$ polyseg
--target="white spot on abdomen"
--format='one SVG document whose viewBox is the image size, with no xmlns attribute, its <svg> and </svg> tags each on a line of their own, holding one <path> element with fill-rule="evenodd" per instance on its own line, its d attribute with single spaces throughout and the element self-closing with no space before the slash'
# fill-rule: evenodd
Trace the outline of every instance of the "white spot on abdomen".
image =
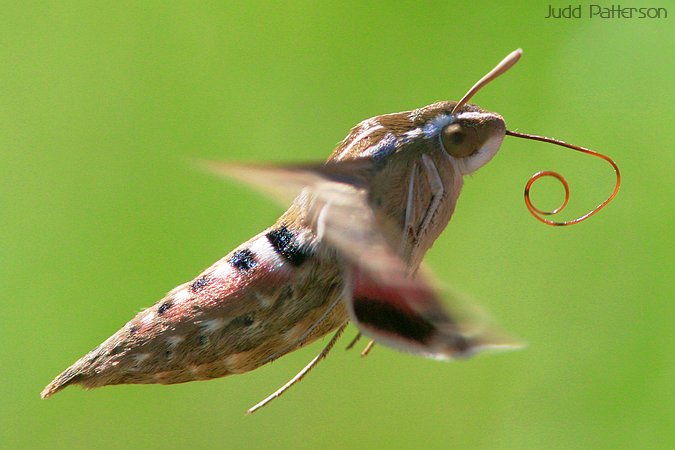
<svg viewBox="0 0 675 450">
<path fill-rule="evenodd" d="M 211 268 L 211 275 L 218 278 L 226 279 L 234 275 L 237 275 L 237 271 L 232 267 L 227 258 L 224 258 L 214 264 Z"/>
<path fill-rule="evenodd" d="M 143 316 L 141 320 L 141 323 L 144 325 L 148 325 L 152 323 L 154 319 L 154 314 L 152 311 L 148 311 L 148 313 Z"/>
<path fill-rule="evenodd" d="M 264 295 L 257 292 L 253 293 L 260 304 L 263 308 L 267 308 L 273 305 L 274 303 L 274 299 Z"/>
<path fill-rule="evenodd" d="M 211 334 L 218 330 L 224 326 L 226 322 L 224 318 L 216 318 L 202 321 L 199 325 L 202 333 L 207 334 Z"/>
<path fill-rule="evenodd" d="M 241 373 L 250 370 L 251 366 L 250 362 L 253 355 L 253 351 L 245 351 L 243 352 L 237 353 L 229 355 L 224 358 L 224 362 L 227 369 L 232 373 Z"/>
<path fill-rule="evenodd" d="M 171 348 L 172 348 L 176 346 L 185 340 L 185 336 L 181 335 L 171 335 L 166 338 L 167 345 Z"/>
<path fill-rule="evenodd" d="M 172 297 L 174 302 L 178 304 L 179 303 L 189 300 L 192 296 L 189 290 L 185 287 L 183 287 L 183 288 L 175 292 Z"/>
<path fill-rule="evenodd" d="M 148 359 L 152 355 L 149 353 L 141 353 L 133 355 L 133 358 L 136 363 L 139 364 Z"/>
<path fill-rule="evenodd" d="M 261 235 L 254 240 L 249 247 L 250 251 L 254 253 L 262 264 L 269 267 L 280 269 L 287 266 L 286 260 L 280 256 L 270 243 L 268 239 L 265 235 Z"/>
</svg>

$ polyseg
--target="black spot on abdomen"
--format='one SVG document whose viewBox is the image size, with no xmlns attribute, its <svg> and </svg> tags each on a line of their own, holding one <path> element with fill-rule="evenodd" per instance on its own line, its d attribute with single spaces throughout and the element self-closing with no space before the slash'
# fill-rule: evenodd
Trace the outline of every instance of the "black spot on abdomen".
<svg viewBox="0 0 675 450">
<path fill-rule="evenodd" d="M 165 302 L 167 303 L 162 303 L 158 308 L 157 313 L 160 315 L 164 313 L 173 306 L 171 302 Z"/>
<path fill-rule="evenodd" d="M 427 321 L 417 315 L 412 311 L 406 311 L 396 307 L 396 305 L 381 300 L 363 297 L 354 299 L 354 312 L 358 320 L 363 323 L 379 330 L 421 343 L 427 343 L 435 331 L 434 327 Z"/>
<path fill-rule="evenodd" d="M 229 262 L 236 268 L 242 271 L 246 272 L 256 267 L 258 263 L 256 256 L 250 249 L 246 248 L 241 250 L 236 251 L 230 259 Z"/>
<path fill-rule="evenodd" d="M 253 315 L 252 314 L 248 314 L 244 316 L 243 321 L 244 326 L 248 326 L 246 327 L 253 325 L 253 324 L 255 320 Z"/>
<path fill-rule="evenodd" d="M 117 345 L 108 352 L 108 355 L 112 355 L 110 356 L 116 355 L 122 353 L 125 349 L 125 347 L 124 346 L 120 344 L 121 345 Z"/>
<path fill-rule="evenodd" d="M 208 283 L 208 279 L 205 277 L 201 277 L 190 284 L 190 287 L 193 292 L 196 292 L 204 288 Z"/>
<path fill-rule="evenodd" d="M 277 253 L 281 255 L 294 266 L 299 266 L 305 261 L 310 254 L 309 250 L 298 242 L 296 234 L 292 231 L 288 229 L 285 225 L 281 225 L 281 226 L 268 232 L 266 236 L 268 240 Z"/>
</svg>

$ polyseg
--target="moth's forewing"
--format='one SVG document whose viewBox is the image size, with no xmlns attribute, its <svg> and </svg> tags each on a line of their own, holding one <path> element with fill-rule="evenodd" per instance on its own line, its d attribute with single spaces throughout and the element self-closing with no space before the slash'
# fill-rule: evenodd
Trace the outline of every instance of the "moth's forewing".
<svg viewBox="0 0 675 450">
<path fill-rule="evenodd" d="M 292 186 L 294 192 L 303 191 L 307 216 L 312 218 L 309 225 L 322 242 L 334 248 L 345 267 L 345 289 L 343 297 L 354 323 L 366 334 L 386 345 L 431 357 L 444 359 L 469 355 L 480 349 L 505 346 L 511 341 L 489 330 L 464 323 L 465 314 L 447 311 L 439 300 L 438 293 L 422 275 L 411 277 L 409 267 L 394 251 L 386 234 L 395 232 L 396 226 L 383 217 L 376 214 L 370 204 L 368 186 L 361 183 L 362 179 L 336 176 L 343 172 L 340 166 L 354 163 L 345 161 L 321 166 L 253 168 L 249 170 L 238 169 L 240 174 L 256 174 L 251 177 L 237 177 L 261 188 L 274 185 Z M 232 170 L 221 164 L 218 171 L 230 175 Z"/>
<path fill-rule="evenodd" d="M 304 188 L 315 186 L 326 181 L 333 181 L 342 182 L 352 185 L 358 185 L 364 183 L 369 170 L 373 165 L 372 161 L 363 159 L 332 163 L 307 164 L 265 165 L 225 163 L 218 161 L 199 161 L 199 166 L 217 175 L 235 180 L 248 185 L 279 202 L 282 206 L 287 207 Z"/>
</svg>

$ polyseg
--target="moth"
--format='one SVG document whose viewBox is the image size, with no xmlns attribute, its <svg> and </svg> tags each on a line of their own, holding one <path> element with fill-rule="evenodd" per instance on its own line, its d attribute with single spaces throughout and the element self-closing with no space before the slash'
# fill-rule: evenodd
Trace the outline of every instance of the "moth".
<svg viewBox="0 0 675 450">
<path fill-rule="evenodd" d="M 515 64 L 522 54 L 520 49 L 510 54 L 457 102 L 443 101 L 413 110 L 373 117 L 355 126 L 324 163 L 281 167 L 209 163 L 210 170 L 253 185 L 284 201 L 293 200 L 290 207 L 273 226 L 244 243 L 190 281 L 175 288 L 153 306 L 144 310 L 108 339 L 69 367 L 44 389 L 43 399 L 74 383 L 88 388 L 127 383 L 152 383 L 169 384 L 211 379 L 251 371 L 335 331 L 327 346 L 294 379 L 248 412 L 257 410 L 300 379 L 327 354 L 350 321 L 374 342 L 423 356 L 443 360 L 466 358 L 482 350 L 513 347 L 513 341 L 498 330 L 481 322 L 462 308 L 446 308 L 430 274 L 418 270 L 424 256 L 452 218 L 465 176 L 475 172 L 494 158 L 507 132 L 503 117 L 467 102 L 475 92 Z"/>
</svg>

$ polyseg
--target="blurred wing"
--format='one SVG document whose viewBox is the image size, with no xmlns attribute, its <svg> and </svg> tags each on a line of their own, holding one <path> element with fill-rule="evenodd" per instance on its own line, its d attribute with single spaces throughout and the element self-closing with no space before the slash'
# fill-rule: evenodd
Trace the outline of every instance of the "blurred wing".
<svg viewBox="0 0 675 450">
<path fill-rule="evenodd" d="M 477 311 L 455 301 L 449 312 L 440 300 L 439 292 L 432 284 L 431 277 L 419 274 L 414 277 L 410 277 L 410 269 L 388 244 L 395 241 L 386 238 L 387 233 L 395 233 L 395 228 L 384 220 L 377 217 L 368 203 L 366 189 L 343 185 L 338 186 L 328 185 L 316 188 L 313 193 L 317 198 L 322 199 L 321 210 L 317 215 L 317 233 L 351 263 L 347 267 L 345 277 L 347 281 L 344 297 L 353 320 L 363 333 L 372 337 L 379 343 L 403 350 L 439 359 L 470 356 L 480 350 L 513 347 L 512 340 L 496 330 L 487 326 L 487 321 Z"/>
<path fill-rule="evenodd" d="M 508 338 L 485 327 L 483 323 L 464 309 L 457 308 L 449 312 L 443 307 L 437 291 L 424 275 L 410 276 L 410 270 L 390 246 L 388 237 L 395 236 L 396 230 L 394 226 L 375 214 L 368 202 L 367 178 L 360 175 L 369 168 L 368 159 L 316 165 L 275 167 L 232 165 L 210 162 L 209 167 L 218 173 L 246 182 L 280 199 L 287 199 L 301 192 L 311 227 L 320 239 L 335 249 L 347 262 L 344 299 L 353 320 L 364 333 L 385 345 L 439 359 L 468 356 L 482 349 L 513 346 Z"/>
<path fill-rule="evenodd" d="M 213 173 L 244 183 L 273 198 L 286 207 L 304 188 L 316 186 L 329 181 L 355 185 L 363 183 L 363 174 L 372 167 L 372 162 L 365 159 L 333 163 L 282 165 L 272 166 L 248 164 L 226 163 L 215 161 L 198 161 L 198 165 Z"/>
</svg>

